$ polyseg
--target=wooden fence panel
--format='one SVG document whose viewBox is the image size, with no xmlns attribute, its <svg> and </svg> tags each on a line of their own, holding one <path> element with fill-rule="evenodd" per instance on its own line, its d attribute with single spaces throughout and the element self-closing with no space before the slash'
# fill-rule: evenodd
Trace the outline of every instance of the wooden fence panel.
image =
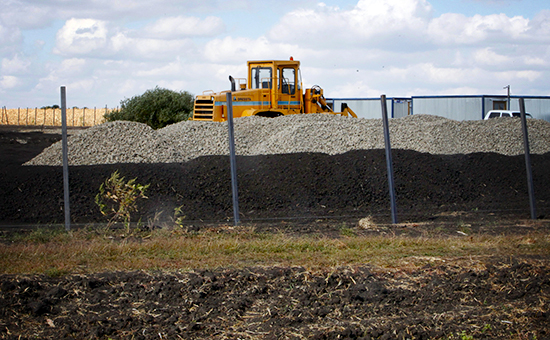
<svg viewBox="0 0 550 340">
<path fill-rule="evenodd" d="M 24 108 L 10 109 L 3 107 L 1 109 L 0 125 L 33 126 L 61 126 L 61 109 Z M 74 127 L 88 127 L 104 123 L 105 122 L 104 115 L 112 110 L 107 108 L 67 108 L 67 126 Z"/>
</svg>

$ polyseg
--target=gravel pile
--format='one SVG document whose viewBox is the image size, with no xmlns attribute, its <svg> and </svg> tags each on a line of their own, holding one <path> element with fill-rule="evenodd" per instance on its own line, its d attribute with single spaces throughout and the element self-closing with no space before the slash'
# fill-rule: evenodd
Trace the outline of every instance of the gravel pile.
<svg viewBox="0 0 550 340">
<path fill-rule="evenodd" d="M 182 162 L 205 155 L 228 155 L 227 123 L 188 121 L 177 123 L 156 131 L 141 123 L 119 121 L 99 125 L 70 136 L 68 140 L 70 165 L 84 165 L 126 163 L 165 163 Z M 247 117 L 234 120 L 237 155 L 279 154 L 305 152 L 317 152 L 329 154 L 340 154 L 351 150 L 384 148 L 382 119 L 357 119 L 332 115 L 314 114 L 308 115 L 293 115 L 270 119 L 258 117 Z M 391 146 L 395 149 L 405 149 L 434 154 L 464 154 L 480 152 L 492 152 L 508 155 L 523 154 L 523 141 L 520 119 L 506 118 L 475 121 L 456 121 L 437 116 L 415 115 L 390 120 Z M 550 152 L 550 122 L 529 118 L 528 123 L 531 152 L 540 154 Z M 62 165 L 61 141 L 44 150 L 44 151 L 25 165 Z"/>
</svg>

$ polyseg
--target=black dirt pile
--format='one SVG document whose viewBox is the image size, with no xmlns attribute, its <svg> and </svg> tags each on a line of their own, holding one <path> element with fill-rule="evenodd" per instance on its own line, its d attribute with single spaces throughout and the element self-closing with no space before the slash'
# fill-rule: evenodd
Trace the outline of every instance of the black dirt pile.
<svg viewBox="0 0 550 340">
<path fill-rule="evenodd" d="M 357 218 L 372 215 L 388 216 L 389 203 L 385 157 L 383 150 L 356 150 L 342 154 L 300 153 L 276 155 L 238 156 L 239 203 L 243 221 L 271 218 L 308 218 L 350 216 Z M 408 150 L 393 150 L 398 212 L 407 218 L 429 218 L 441 211 L 491 211 L 529 217 L 529 208 L 523 156 L 509 156 L 493 153 L 478 153 L 463 155 L 436 155 Z M 221 221 L 232 217 L 232 205 L 229 161 L 227 156 L 202 156 L 183 163 L 169 164 L 114 164 L 70 167 L 71 216 L 73 223 L 106 222 L 95 203 L 94 199 L 102 182 L 117 170 L 127 179 L 137 178 L 138 183 L 151 184 L 139 212 L 133 216 L 135 220 L 148 221 L 157 218 L 156 222 L 169 221 L 174 218 L 174 209 L 180 206 L 187 221 Z M 21 166 L 25 162 L 39 154 L 45 147 L 59 139 L 60 135 L 0 131 L 2 144 L 0 176 L 0 224 L 41 223 L 60 223 L 64 221 L 63 205 L 62 166 Z M 550 206 L 550 153 L 532 155 L 533 171 L 539 215 L 548 215 Z"/>
<path fill-rule="evenodd" d="M 387 212 L 389 204 L 384 150 L 364 150 L 335 155 L 305 153 L 297 154 L 238 157 L 239 203 L 243 221 L 249 219 L 339 216 L 353 216 L 362 217 Z M 401 214 L 429 217 L 437 212 L 451 210 L 472 210 L 513 212 L 529 217 L 529 210 L 524 158 L 520 156 L 505 156 L 497 154 L 434 155 L 405 150 L 394 150 L 394 166 L 398 207 Z M 147 222 L 157 214 L 159 221 L 168 221 L 174 215 L 174 208 L 181 207 L 186 220 L 224 220 L 232 216 L 231 188 L 228 156 L 205 156 L 180 164 L 126 164 L 70 167 L 71 220 L 76 223 L 105 222 L 94 200 L 102 182 L 117 170 L 127 179 L 137 178 L 138 183 L 150 185 L 140 212 L 133 217 Z M 63 221 L 62 167 L 30 166 L 6 166 L 0 172 L 0 223 L 46 223 Z M 540 215 L 548 214 L 550 198 L 550 154 L 532 156 L 536 192 Z"/>
<path fill-rule="evenodd" d="M 20 165 L 28 161 L 37 156 L 40 152 L 54 143 L 61 140 L 61 135 L 54 133 L 45 133 L 37 131 L 23 132 L 17 131 L 12 127 L 0 126 L 0 159 L 2 167 L 14 166 Z"/>
</svg>

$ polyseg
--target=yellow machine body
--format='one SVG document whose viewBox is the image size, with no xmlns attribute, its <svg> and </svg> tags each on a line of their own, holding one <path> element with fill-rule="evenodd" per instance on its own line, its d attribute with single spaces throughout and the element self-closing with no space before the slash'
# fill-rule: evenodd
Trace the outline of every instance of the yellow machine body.
<svg viewBox="0 0 550 340">
<path fill-rule="evenodd" d="M 237 78 L 234 91 L 231 91 L 232 95 L 233 118 L 256 115 L 266 117 L 274 117 L 293 114 L 323 113 L 357 117 L 355 113 L 344 104 L 341 112 L 334 112 L 327 103 L 323 95 L 323 90 L 317 85 L 303 92 L 300 74 L 300 62 L 291 59 L 286 61 L 277 60 L 265 61 L 248 61 L 248 79 Z M 227 91 L 216 93 L 212 91 L 207 91 L 196 97 L 194 105 L 193 120 L 216 121 L 227 121 L 227 108 L 226 101 Z"/>
</svg>

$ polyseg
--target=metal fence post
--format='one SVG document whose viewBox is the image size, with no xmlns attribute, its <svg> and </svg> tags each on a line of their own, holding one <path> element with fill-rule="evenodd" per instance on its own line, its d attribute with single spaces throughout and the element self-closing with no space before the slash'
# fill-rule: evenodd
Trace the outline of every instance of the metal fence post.
<svg viewBox="0 0 550 340">
<path fill-rule="evenodd" d="M 239 215 L 238 194 L 237 173 L 236 158 L 235 153 L 234 132 L 233 119 L 232 96 L 232 92 L 228 92 L 226 95 L 226 99 L 228 119 L 229 146 L 230 152 L 231 180 L 232 186 L 233 207 L 234 219 L 234 223 L 236 227 L 240 221 Z M 229 78 L 232 84 L 232 90 L 234 90 L 234 79 L 230 76 Z"/>
<path fill-rule="evenodd" d="M 525 107 L 524 98 L 519 98 L 520 111 L 522 124 L 522 128 L 524 143 L 525 160 L 526 166 L 528 190 L 530 205 L 531 219 L 536 219 L 536 202 L 534 193 L 534 189 L 531 163 L 529 145 L 526 116 L 525 113 Z"/>
<path fill-rule="evenodd" d="M 397 214 L 395 194 L 393 164 L 392 159 L 388 120 L 386 96 L 382 95 L 381 97 L 382 115 L 384 133 L 385 147 L 387 170 L 388 176 L 389 190 L 391 203 L 391 207 L 392 223 L 397 225 Z"/>
<path fill-rule="evenodd" d="M 66 232 L 70 230 L 70 214 L 69 191 L 69 184 L 68 161 L 68 154 L 67 131 L 66 108 L 66 90 L 65 86 L 61 86 L 61 104 L 62 126 L 62 145 L 63 167 L 63 176 L 64 198 L 65 227 Z"/>
</svg>

